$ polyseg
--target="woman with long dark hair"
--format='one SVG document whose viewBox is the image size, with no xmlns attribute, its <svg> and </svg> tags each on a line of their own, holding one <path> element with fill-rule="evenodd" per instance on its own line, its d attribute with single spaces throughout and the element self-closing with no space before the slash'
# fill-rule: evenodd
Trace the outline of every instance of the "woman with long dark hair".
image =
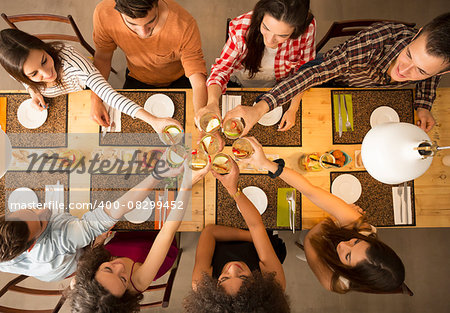
<svg viewBox="0 0 450 313">
<path fill-rule="evenodd" d="M 315 48 L 314 44 L 316 23 L 309 9 L 310 5 L 310 0 L 259 0 L 252 11 L 237 17 L 230 22 L 229 37 L 220 56 L 212 67 L 210 76 L 207 81 L 208 91 L 208 105 L 196 114 L 198 118 L 206 111 L 218 112 L 219 96 L 225 92 L 230 76 L 234 86 L 251 87 L 272 87 L 278 82 L 297 70 L 300 66 L 315 58 Z M 296 113 L 299 107 L 301 94 L 292 100 L 290 107 L 283 117 L 279 125 L 279 131 L 289 130 L 295 123 Z"/>
<path fill-rule="evenodd" d="M 281 239 L 276 236 L 267 233 L 259 212 L 248 198 L 238 189 L 239 168 L 233 160 L 233 167 L 230 173 L 226 175 L 220 175 L 212 171 L 213 175 L 219 180 L 236 202 L 249 230 L 217 225 L 207 225 L 202 232 L 197 246 L 194 269 L 192 276 L 192 291 L 184 302 L 185 311 L 190 313 L 217 312 L 255 313 L 290 312 L 289 306 L 285 292 L 286 282 L 282 264 L 286 255 L 286 248 Z"/>
<path fill-rule="evenodd" d="M 331 215 L 334 219 L 328 218 L 313 227 L 306 236 L 304 246 L 307 261 L 313 271 L 320 282 L 326 289 L 339 293 L 345 293 L 351 290 L 379 293 L 396 291 L 404 282 L 405 270 L 402 261 L 392 249 L 377 238 L 375 227 L 367 223 L 359 210 L 330 193 L 312 184 L 299 173 L 288 168 L 284 167 L 279 177 L 287 183 L 295 188 L 316 205 Z M 263 168 L 274 173 L 279 169 L 280 165 L 267 159 L 258 141 L 252 137 L 245 137 L 251 142 L 255 152 L 250 158 L 245 160 L 258 168 Z"/>
<path fill-rule="evenodd" d="M 142 107 L 116 92 L 103 77 L 97 69 L 87 59 L 77 52 L 71 46 L 56 42 L 47 43 L 32 35 L 16 29 L 5 29 L 0 32 L 0 63 L 9 74 L 19 82 L 23 84 L 31 96 L 33 105 L 41 111 L 48 107 L 43 97 L 53 97 L 82 90 L 88 87 L 106 103 L 110 106 L 134 118 L 139 118 L 152 126 L 156 132 L 161 133 L 166 125 L 175 124 L 181 127 L 177 121 L 167 118 L 158 118 L 146 111 Z M 110 126 L 109 116 L 105 116 L 105 120 L 94 120 L 102 126 Z M 92 117 L 98 115 L 91 112 Z"/>
</svg>

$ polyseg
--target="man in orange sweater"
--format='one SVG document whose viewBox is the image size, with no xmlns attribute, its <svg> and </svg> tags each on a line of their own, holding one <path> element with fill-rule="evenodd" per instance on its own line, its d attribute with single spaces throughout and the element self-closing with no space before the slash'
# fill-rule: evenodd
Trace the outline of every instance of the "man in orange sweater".
<svg viewBox="0 0 450 313">
<path fill-rule="evenodd" d="M 127 63 L 126 79 L 123 88 L 128 89 L 175 88 L 188 88 L 192 87 L 194 108 L 195 112 L 206 104 L 207 99 L 206 78 L 206 68 L 201 47 L 200 33 L 196 21 L 189 13 L 173 0 L 104 0 L 96 6 L 93 19 L 94 30 L 93 37 L 96 48 L 94 59 L 94 64 L 106 79 L 109 76 L 113 54 L 118 45 L 126 55 Z M 108 126 L 110 122 L 109 117 L 100 99 L 93 94 L 91 116 L 99 125 Z"/>
</svg>

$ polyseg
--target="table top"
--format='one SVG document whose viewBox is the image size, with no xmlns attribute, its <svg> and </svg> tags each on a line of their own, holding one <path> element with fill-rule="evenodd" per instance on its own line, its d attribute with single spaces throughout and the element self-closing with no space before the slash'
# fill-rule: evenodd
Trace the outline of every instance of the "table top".
<svg viewBox="0 0 450 313">
<path fill-rule="evenodd" d="M 298 161 L 300 156 L 305 153 L 329 151 L 335 149 L 343 150 L 354 159 L 355 151 L 361 149 L 361 144 L 333 144 L 332 131 L 331 90 L 355 90 L 352 88 L 312 88 L 304 93 L 302 100 L 302 147 L 264 147 L 265 154 L 278 155 L 285 160 L 287 166 L 304 174 L 311 183 L 326 190 L 330 190 L 330 170 L 325 170 L 318 172 L 306 172 L 299 167 Z M 431 167 L 425 174 L 414 181 L 416 227 L 450 227 L 450 168 L 443 165 L 441 161 L 445 151 L 434 157 Z M 450 102 L 450 88 L 438 88 L 438 95 L 432 110 L 433 115 L 438 123 L 429 134 L 430 138 L 437 141 L 440 146 L 450 145 L 450 118 L 448 102 Z M 205 178 L 205 224 L 216 224 L 216 183 L 214 178 L 208 174 Z M 301 200 L 302 210 L 302 228 L 310 228 L 329 215 L 303 196 Z M 365 169 L 356 168 L 354 160 L 342 169 L 333 169 L 333 172 L 361 171 Z M 231 154 L 231 147 L 225 147 L 225 153 Z M 254 171 L 243 170 L 244 173 L 254 173 Z"/>
</svg>

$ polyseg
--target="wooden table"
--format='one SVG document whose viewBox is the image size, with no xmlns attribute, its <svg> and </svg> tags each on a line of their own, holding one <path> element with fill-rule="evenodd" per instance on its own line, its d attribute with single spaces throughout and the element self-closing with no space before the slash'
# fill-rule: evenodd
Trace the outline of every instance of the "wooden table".
<svg viewBox="0 0 450 313">
<path fill-rule="evenodd" d="M 323 88 L 313 88 L 304 93 L 302 101 L 302 147 L 298 148 L 286 147 L 264 147 L 265 153 L 278 155 L 285 160 L 287 166 L 305 175 L 311 183 L 326 190 L 330 190 L 330 170 L 325 170 L 318 172 L 306 172 L 301 169 L 298 164 L 299 157 L 304 153 L 337 149 L 343 150 L 353 157 L 355 151 L 361 149 L 361 145 L 333 145 L 331 136 L 332 120 L 330 91 L 337 89 Z M 450 227 L 450 167 L 446 167 L 441 163 L 442 156 L 450 152 L 444 152 L 435 157 L 429 170 L 421 177 L 414 181 L 416 214 L 416 227 Z M 437 141 L 440 146 L 450 145 L 450 88 L 440 88 L 432 112 L 436 120 L 437 124 L 429 134 L 430 138 Z M 216 184 L 214 179 L 209 173 L 205 179 L 205 225 L 216 223 Z M 306 197 L 302 196 L 302 227 L 307 229 L 312 227 L 327 216 L 325 212 L 313 204 Z M 362 170 L 356 167 L 353 161 L 341 171 L 351 171 Z M 231 154 L 231 147 L 226 147 L 224 152 Z"/>
<path fill-rule="evenodd" d="M 74 135 L 69 136 L 69 148 L 72 149 L 82 151 L 84 155 L 90 155 L 90 152 L 99 148 L 97 144 L 86 145 L 85 134 L 92 134 L 98 137 L 99 130 L 99 126 L 90 119 L 90 109 L 91 105 L 90 98 L 91 91 L 81 91 L 76 93 L 72 93 L 68 95 L 68 119 L 67 132 Z M 193 187 L 192 204 L 192 219 L 189 221 L 183 221 L 179 229 L 181 231 L 201 231 L 204 226 L 204 193 L 203 182 L 200 182 Z M 71 203 L 90 203 L 90 189 L 85 187 L 90 185 L 91 175 L 86 171 L 81 174 L 74 172 L 70 174 L 69 195 Z M 192 133 L 194 129 L 193 115 L 194 116 L 192 100 L 192 89 L 178 89 L 175 91 L 186 92 L 186 125 L 185 129 L 186 133 Z M 88 209 L 81 210 L 70 210 L 73 215 L 80 216 L 84 214 Z M 26 93 L 23 91 L 4 91 L 1 93 Z M 148 90 L 152 92 L 164 92 L 170 90 Z M 122 150 L 128 147 L 121 147 Z M 134 90 L 125 90 L 131 92 Z M 193 135 L 197 135 L 196 131 Z"/>
</svg>

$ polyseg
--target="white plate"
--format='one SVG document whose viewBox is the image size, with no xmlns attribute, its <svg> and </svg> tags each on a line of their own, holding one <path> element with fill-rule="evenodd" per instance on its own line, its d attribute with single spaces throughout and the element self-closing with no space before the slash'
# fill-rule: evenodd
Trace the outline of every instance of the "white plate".
<svg viewBox="0 0 450 313">
<path fill-rule="evenodd" d="M 245 188 L 242 191 L 258 210 L 261 215 L 265 212 L 266 209 L 268 204 L 268 200 L 266 195 L 264 191 L 258 187 L 254 186 L 249 186 Z M 240 211 L 239 206 L 237 206 L 239 211 Z"/>
<path fill-rule="evenodd" d="M 348 174 L 342 174 L 335 179 L 332 184 L 331 189 L 332 193 L 346 202 L 346 203 L 351 204 L 357 201 L 361 195 L 362 189 L 361 183 L 355 176 Z"/>
<path fill-rule="evenodd" d="M 162 94 L 156 94 L 149 97 L 146 101 L 144 105 L 144 109 L 151 114 L 157 117 L 162 118 L 169 118 L 173 117 L 175 109 L 174 104 L 170 97 L 166 95 Z"/>
<path fill-rule="evenodd" d="M 283 110 L 281 106 L 279 106 L 263 115 L 258 122 L 260 124 L 264 126 L 270 126 L 274 125 L 279 121 L 281 120 L 283 114 Z"/>
<path fill-rule="evenodd" d="M 45 123 L 48 115 L 48 109 L 40 111 L 34 108 L 31 104 L 32 99 L 28 99 L 22 102 L 17 111 L 17 116 L 20 123 L 26 128 L 30 129 L 34 129 L 38 128 Z"/>
<path fill-rule="evenodd" d="M 152 214 L 153 210 L 150 205 L 151 205 L 151 201 L 148 197 L 142 201 L 141 204 L 140 209 L 136 208 L 130 212 L 124 215 L 125 219 L 132 223 L 137 224 L 144 223 L 142 222 L 148 221 L 148 220 Z"/>
<path fill-rule="evenodd" d="M 10 195 L 8 199 L 8 208 L 10 212 L 14 212 L 20 209 L 24 209 L 30 207 L 37 207 L 38 201 L 39 201 L 37 196 L 35 192 L 29 188 L 25 187 L 21 187 L 14 190 Z"/>
<path fill-rule="evenodd" d="M 397 112 L 393 109 L 390 107 L 386 106 L 382 106 L 380 107 L 379 107 L 373 111 L 370 117 L 370 124 L 372 128 L 380 124 L 382 124 L 390 122 L 399 122 L 399 116 Z"/>
</svg>

